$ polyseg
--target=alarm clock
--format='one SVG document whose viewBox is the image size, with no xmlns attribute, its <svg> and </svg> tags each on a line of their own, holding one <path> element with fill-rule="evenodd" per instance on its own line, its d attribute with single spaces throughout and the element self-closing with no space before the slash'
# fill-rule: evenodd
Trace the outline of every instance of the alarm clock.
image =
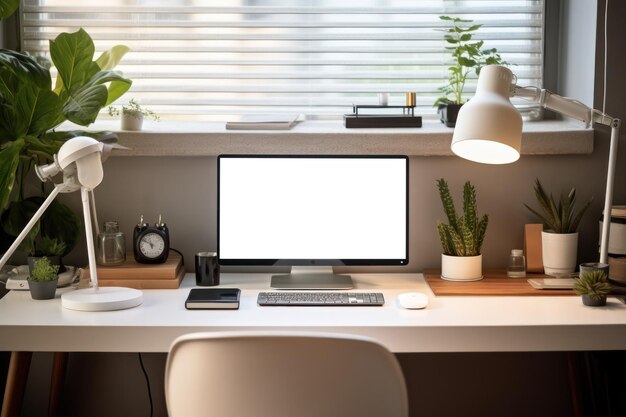
<svg viewBox="0 0 626 417">
<path fill-rule="evenodd" d="M 143 222 L 143 214 L 139 223 L 135 226 L 133 234 L 133 249 L 136 262 L 150 264 L 163 263 L 167 260 L 169 252 L 169 230 L 164 222 L 162 222 L 160 215 L 158 222 L 153 226 Z"/>
</svg>

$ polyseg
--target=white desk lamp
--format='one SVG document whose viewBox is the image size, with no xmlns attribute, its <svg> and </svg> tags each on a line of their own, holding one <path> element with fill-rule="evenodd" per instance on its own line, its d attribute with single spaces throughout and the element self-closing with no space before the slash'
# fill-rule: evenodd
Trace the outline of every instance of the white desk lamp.
<svg viewBox="0 0 626 417">
<path fill-rule="evenodd" d="M 92 229 L 92 220 L 89 196 L 95 187 L 99 185 L 103 178 L 102 160 L 103 144 L 90 137 L 75 137 L 65 142 L 56 154 L 52 163 L 35 168 L 38 177 L 44 182 L 59 173 L 63 172 L 63 182 L 55 185 L 53 190 L 33 216 L 0 260 L 0 268 L 5 265 L 8 260 L 57 195 L 61 193 L 70 193 L 80 189 L 81 193 L 90 272 L 91 288 L 77 290 L 64 293 L 61 298 L 63 307 L 71 310 L 90 311 L 105 311 L 125 309 L 137 306 L 142 303 L 142 292 L 135 289 L 116 287 L 109 287 L 99 288 L 98 283 Z"/>
<path fill-rule="evenodd" d="M 594 123 L 611 127 L 611 135 L 602 232 L 600 252 L 600 263 L 607 263 L 609 231 L 613 193 L 613 189 L 619 134 L 620 120 L 588 107 L 579 101 L 557 95 L 546 90 L 532 87 L 520 87 L 515 84 L 516 78 L 508 68 L 494 65 L 489 65 L 481 69 L 475 96 L 462 106 L 458 115 L 451 145 L 452 151 L 457 155 L 474 162 L 497 164 L 511 163 L 519 159 L 522 133 L 522 117 L 510 102 L 509 97 L 519 97 L 533 101 L 546 108 L 584 122 L 589 126 Z"/>
</svg>

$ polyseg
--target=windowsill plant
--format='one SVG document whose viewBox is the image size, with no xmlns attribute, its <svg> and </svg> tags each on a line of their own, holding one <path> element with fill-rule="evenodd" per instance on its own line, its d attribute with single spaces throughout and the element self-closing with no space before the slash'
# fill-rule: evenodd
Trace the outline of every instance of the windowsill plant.
<svg viewBox="0 0 626 417">
<path fill-rule="evenodd" d="M 445 49 L 451 52 L 453 63 L 449 68 L 449 79 L 448 84 L 438 89 L 445 95 L 438 98 L 434 105 L 436 106 L 442 122 L 448 127 L 454 127 L 459 110 L 465 101 L 463 95 L 467 78 L 472 72 L 478 76 L 482 67 L 486 65 L 499 65 L 506 64 L 498 53 L 496 48 L 482 49 L 485 41 L 472 39 L 482 24 L 473 24 L 472 20 L 463 19 L 446 16 L 439 16 L 440 19 L 450 25 L 447 29 L 441 29 L 444 33 L 444 39 L 448 45 Z"/>
<path fill-rule="evenodd" d="M 482 260 L 481 249 L 488 224 L 488 215 L 484 214 L 479 220 L 477 212 L 476 193 L 475 188 L 469 181 L 465 183 L 463 190 L 463 212 L 461 216 L 457 215 L 453 200 L 446 181 L 442 178 L 437 180 L 437 184 L 444 211 L 448 220 L 448 224 L 437 221 L 437 227 L 443 249 L 442 260 L 442 272 L 441 277 L 448 280 L 471 281 L 482 279 Z"/>
<path fill-rule="evenodd" d="M 148 118 L 158 122 L 160 118 L 158 115 L 149 109 L 143 107 L 134 99 L 130 99 L 127 104 L 121 107 L 121 126 L 122 130 L 140 131 L 142 128 L 144 118 Z M 110 117 L 115 117 L 120 116 L 120 110 L 112 106 L 108 106 L 108 110 Z"/>
</svg>

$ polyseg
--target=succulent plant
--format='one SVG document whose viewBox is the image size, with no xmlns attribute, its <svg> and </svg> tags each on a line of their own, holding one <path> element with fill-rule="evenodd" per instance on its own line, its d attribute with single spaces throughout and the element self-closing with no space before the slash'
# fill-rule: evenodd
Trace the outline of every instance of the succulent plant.
<svg viewBox="0 0 626 417">
<path fill-rule="evenodd" d="M 612 288 L 610 284 L 608 283 L 605 271 L 601 270 L 594 270 L 590 271 L 586 271 L 581 274 L 579 279 L 574 283 L 574 291 L 580 295 L 588 295 L 592 300 L 597 301 L 608 294 Z"/>
<path fill-rule="evenodd" d="M 33 281 L 51 281 L 57 278 L 59 267 L 59 265 L 52 265 L 50 261 L 47 257 L 42 257 L 35 262 L 33 269 L 30 275 L 30 279 Z"/>
<path fill-rule="evenodd" d="M 469 181 L 465 183 L 463 190 L 463 215 L 458 217 L 454 204 L 447 182 L 443 178 L 436 181 L 445 213 L 448 219 L 448 224 L 445 224 L 440 221 L 437 222 L 437 227 L 442 245 L 444 254 L 454 256 L 475 256 L 479 255 L 486 231 L 488 223 L 488 215 L 484 214 L 478 221 L 476 197 L 476 191 Z"/>
<path fill-rule="evenodd" d="M 575 214 L 576 193 L 576 189 L 572 188 L 567 196 L 561 194 L 558 204 L 555 200 L 552 194 L 548 195 L 544 189 L 539 179 L 536 179 L 534 188 L 535 194 L 541 208 L 541 212 L 532 208 L 526 204 L 524 204 L 527 209 L 542 219 L 546 231 L 554 233 L 573 233 L 577 231 L 581 219 L 585 212 L 593 201 L 593 197 L 585 204 L 577 214 Z"/>
</svg>

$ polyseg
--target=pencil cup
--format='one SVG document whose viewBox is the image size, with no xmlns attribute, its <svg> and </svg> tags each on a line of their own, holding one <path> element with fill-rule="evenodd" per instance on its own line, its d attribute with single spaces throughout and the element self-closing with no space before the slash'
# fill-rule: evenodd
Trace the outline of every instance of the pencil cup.
<svg viewBox="0 0 626 417">
<path fill-rule="evenodd" d="M 598 270 L 603 270 L 608 278 L 609 270 L 609 266 L 608 264 L 592 262 L 590 263 L 584 263 L 580 264 L 579 269 L 579 276 L 583 274 L 584 272 Z"/>
<path fill-rule="evenodd" d="M 219 266 L 217 262 L 217 252 L 200 252 L 195 255 L 195 263 L 196 285 L 201 286 L 214 286 L 219 285 L 220 281 L 219 276 Z"/>
</svg>

